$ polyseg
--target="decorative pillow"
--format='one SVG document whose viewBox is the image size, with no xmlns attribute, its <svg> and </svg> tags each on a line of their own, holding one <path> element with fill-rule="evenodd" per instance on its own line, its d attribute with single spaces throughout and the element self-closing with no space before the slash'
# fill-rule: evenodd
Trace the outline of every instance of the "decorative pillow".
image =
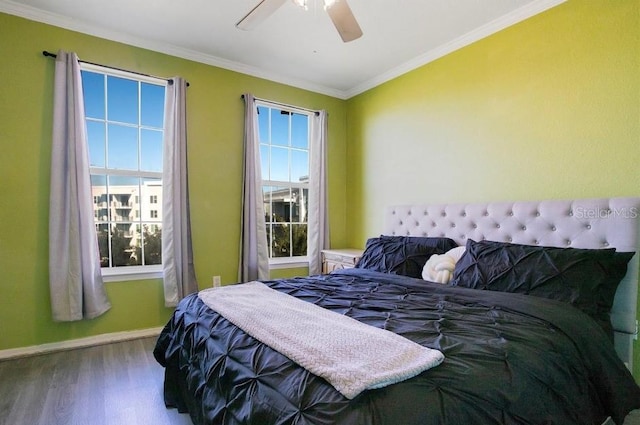
<svg viewBox="0 0 640 425">
<path fill-rule="evenodd" d="M 443 284 L 447 284 L 451 279 L 457 263 L 465 251 L 465 246 L 460 246 L 450 250 L 443 254 L 434 254 L 426 262 L 422 272 L 422 279 Z"/>
<path fill-rule="evenodd" d="M 558 300 L 570 303 L 595 319 L 612 338 L 613 334 L 609 315 L 617 287 L 626 273 L 627 265 L 634 253 L 616 253 L 614 249 L 588 249 L 562 248 L 522 245 L 488 241 L 476 242 L 468 239 L 465 253 L 457 264 L 451 285 L 464 287 L 526 294 Z"/>
<path fill-rule="evenodd" d="M 430 255 L 443 253 L 457 246 L 456 242 L 448 238 L 438 238 L 399 236 L 382 236 L 377 238 L 371 238 L 367 240 L 364 253 L 356 265 L 357 268 L 363 268 L 376 271 L 407 276 L 417 278 L 421 278 L 422 269 Z"/>
</svg>

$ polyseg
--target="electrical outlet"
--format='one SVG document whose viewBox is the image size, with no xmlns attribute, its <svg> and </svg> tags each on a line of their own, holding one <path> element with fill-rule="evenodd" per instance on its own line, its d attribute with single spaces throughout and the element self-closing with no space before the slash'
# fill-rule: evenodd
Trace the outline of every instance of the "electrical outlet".
<svg viewBox="0 0 640 425">
<path fill-rule="evenodd" d="M 217 276 L 213 276 L 212 280 L 213 286 L 214 287 L 220 287 L 221 285 L 221 279 L 219 275 Z"/>
</svg>

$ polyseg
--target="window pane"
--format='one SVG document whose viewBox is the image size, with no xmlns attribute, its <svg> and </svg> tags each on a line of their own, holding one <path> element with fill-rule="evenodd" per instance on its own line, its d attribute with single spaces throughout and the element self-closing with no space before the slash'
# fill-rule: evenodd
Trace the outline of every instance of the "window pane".
<svg viewBox="0 0 640 425">
<path fill-rule="evenodd" d="M 162 159 L 163 151 L 163 131 L 141 129 L 141 170 L 162 172 L 163 166 Z"/>
<path fill-rule="evenodd" d="M 308 181 L 309 177 L 309 156 L 308 151 L 291 150 L 291 163 L 292 161 L 291 170 L 291 182 L 297 182 Z"/>
<path fill-rule="evenodd" d="M 263 107 L 258 107 L 258 115 L 259 137 L 260 143 L 269 143 L 270 138 L 269 137 L 269 108 Z"/>
<path fill-rule="evenodd" d="M 308 116 L 300 114 L 292 114 L 292 146 L 300 148 L 308 149 Z"/>
<path fill-rule="evenodd" d="M 87 71 L 81 71 L 84 97 L 85 116 L 90 118 L 105 119 L 105 107 L 104 74 L 100 74 Z"/>
<path fill-rule="evenodd" d="M 109 176 L 108 180 L 109 186 L 109 196 L 108 200 L 109 220 L 113 222 L 128 222 L 135 219 L 134 208 L 134 198 L 138 191 L 139 178 L 135 177 L 117 176 Z"/>
<path fill-rule="evenodd" d="M 271 194 L 272 221 L 281 222 L 290 222 L 290 203 L 291 199 L 290 188 L 286 187 L 274 187 Z"/>
<path fill-rule="evenodd" d="M 261 169 L 262 179 L 265 180 L 269 180 L 269 146 L 267 145 L 260 145 L 261 165 Z"/>
<path fill-rule="evenodd" d="M 162 255 L 161 257 L 162 246 L 161 241 L 162 235 L 161 226 L 158 224 L 143 224 L 144 233 L 143 231 L 144 249 L 144 264 L 147 265 L 162 264 Z"/>
<path fill-rule="evenodd" d="M 143 178 L 142 181 L 141 206 L 141 214 L 142 220 L 153 222 L 161 222 L 162 218 L 161 210 L 162 206 L 162 179 L 147 178 Z"/>
<path fill-rule="evenodd" d="M 272 243 L 272 239 L 271 224 L 267 223 L 266 226 L 266 232 L 267 242 L 269 246 L 268 250 L 269 252 L 269 256 L 270 258 L 273 257 L 272 250 L 271 248 L 273 244 Z"/>
<path fill-rule="evenodd" d="M 106 176 L 96 175 L 92 175 L 90 176 L 92 187 L 94 214 L 96 221 L 106 222 L 108 219 L 107 190 L 106 181 Z"/>
<path fill-rule="evenodd" d="M 273 224 L 272 227 L 273 236 L 272 241 L 272 247 L 273 257 L 286 257 L 290 256 L 291 249 L 290 248 L 290 226 L 287 224 Z"/>
<path fill-rule="evenodd" d="M 136 178 L 136 185 L 131 187 L 131 195 L 129 199 L 129 204 L 131 207 L 130 216 L 130 220 L 137 222 L 141 219 L 141 215 L 140 211 L 141 209 L 140 194 L 140 187 L 138 184 L 140 180 Z"/>
<path fill-rule="evenodd" d="M 107 104 L 108 102 L 107 116 L 109 120 L 133 124 L 138 124 L 138 82 L 132 80 L 111 76 L 107 76 Z"/>
<path fill-rule="evenodd" d="M 271 153 L 270 180 L 275 181 L 289 181 L 289 151 L 287 148 L 271 147 Z"/>
<path fill-rule="evenodd" d="M 141 258 L 142 246 L 142 232 L 143 226 L 137 222 L 131 226 L 130 230 L 132 237 L 131 241 L 131 245 L 136 248 L 136 258 Z"/>
<path fill-rule="evenodd" d="M 271 119 L 271 145 L 289 146 L 289 113 L 284 114 L 277 110 L 272 110 Z"/>
<path fill-rule="evenodd" d="M 307 222 L 308 195 L 308 189 L 292 188 L 291 190 L 292 194 L 291 201 L 291 222 Z"/>
<path fill-rule="evenodd" d="M 105 155 L 106 131 L 104 122 L 87 121 L 87 132 L 90 161 L 90 166 L 95 167 L 105 167 Z"/>
<path fill-rule="evenodd" d="M 101 267 L 109 267 L 109 224 L 96 224 L 96 229 L 98 240 Z"/>
<path fill-rule="evenodd" d="M 267 186 L 266 186 L 264 187 L 263 188 L 263 198 L 265 218 L 265 222 L 268 223 L 272 221 L 271 198 L 271 192 L 272 188 Z"/>
<path fill-rule="evenodd" d="M 135 242 L 131 229 L 132 223 L 118 223 L 116 224 L 112 224 L 111 235 L 111 246 L 112 266 L 118 267 L 121 266 L 142 265 L 139 250 L 135 247 Z"/>
<path fill-rule="evenodd" d="M 141 83 L 141 125 L 154 127 L 163 128 L 164 112 L 165 87 L 147 83 Z"/>
<path fill-rule="evenodd" d="M 308 221 L 308 214 L 309 194 L 309 190 L 307 189 L 303 189 L 302 192 L 302 198 L 299 202 L 300 214 L 300 222 L 305 223 L 309 222 Z"/>
<path fill-rule="evenodd" d="M 134 127 L 130 127 L 114 124 L 108 124 L 108 167 L 116 169 L 138 170 L 138 130 Z"/>
<path fill-rule="evenodd" d="M 292 256 L 307 256 L 307 224 L 291 224 L 292 238 Z"/>
</svg>

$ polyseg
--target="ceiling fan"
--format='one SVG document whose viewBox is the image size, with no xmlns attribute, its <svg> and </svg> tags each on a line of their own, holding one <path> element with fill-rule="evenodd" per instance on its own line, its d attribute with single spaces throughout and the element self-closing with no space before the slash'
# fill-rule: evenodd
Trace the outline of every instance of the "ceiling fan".
<svg viewBox="0 0 640 425">
<path fill-rule="evenodd" d="M 323 0 L 325 9 L 341 37 L 344 42 L 350 42 L 362 36 L 362 31 L 352 12 L 346 0 Z M 283 5 L 288 0 L 261 0 L 253 9 L 236 24 L 236 27 L 243 30 L 250 30 L 254 28 L 267 18 Z M 307 9 L 307 0 L 291 0 L 296 4 Z"/>
</svg>

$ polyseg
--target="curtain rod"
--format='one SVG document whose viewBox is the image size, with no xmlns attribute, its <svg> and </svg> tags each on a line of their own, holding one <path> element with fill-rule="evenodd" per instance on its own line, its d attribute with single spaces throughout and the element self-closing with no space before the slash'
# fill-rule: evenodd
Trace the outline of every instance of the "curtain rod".
<svg viewBox="0 0 640 425">
<path fill-rule="evenodd" d="M 312 113 L 319 116 L 320 112 L 318 110 L 314 110 L 283 103 L 255 97 L 253 98 L 257 101 L 261 101 L 266 103 L 270 103 L 276 105 L 282 106 L 293 110 L 297 110 L 304 111 Z M 240 98 L 244 99 L 244 94 L 242 94 Z"/>
<path fill-rule="evenodd" d="M 137 75 L 154 78 L 164 80 L 168 82 L 168 84 L 173 84 L 173 80 L 169 78 L 158 77 L 153 75 L 128 70 L 111 66 L 104 65 L 87 61 L 79 60 L 79 62 L 84 63 L 89 65 L 93 65 L 102 67 L 114 70 L 119 71 L 130 73 Z M 45 50 L 41 53 L 46 57 L 57 58 L 57 54 L 49 52 Z M 190 86 L 190 82 L 186 82 L 187 87 Z"/>
</svg>

